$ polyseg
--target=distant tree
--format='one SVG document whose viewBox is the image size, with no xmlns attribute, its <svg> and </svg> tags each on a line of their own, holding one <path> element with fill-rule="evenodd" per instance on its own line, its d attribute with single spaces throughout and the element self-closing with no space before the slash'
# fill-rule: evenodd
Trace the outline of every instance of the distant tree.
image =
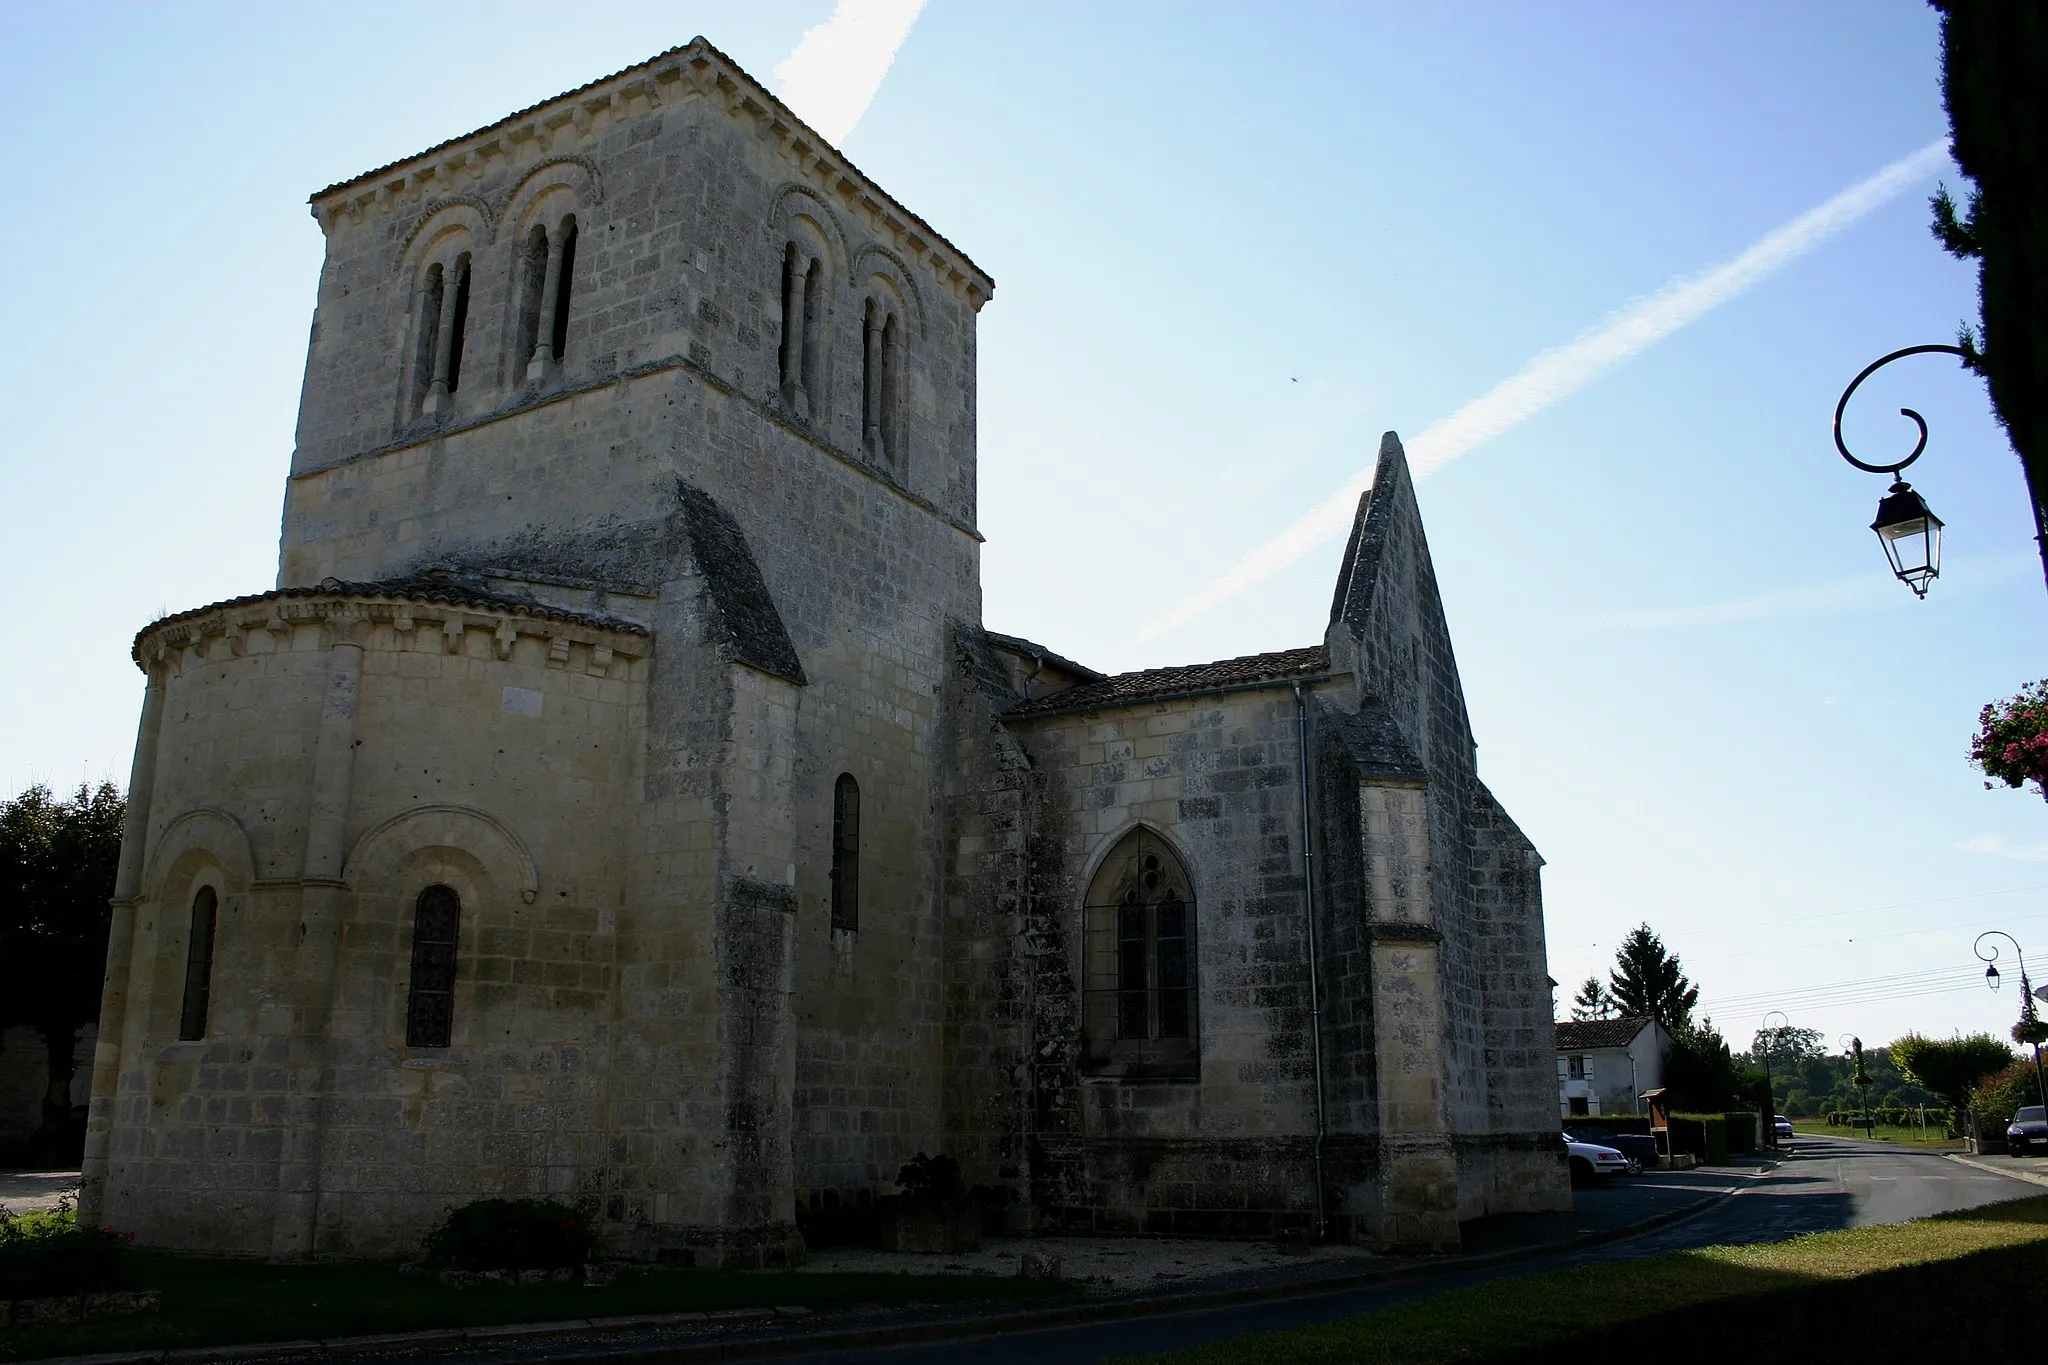
<svg viewBox="0 0 2048 1365">
<path fill-rule="evenodd" d="M 1656 933 L 1645 923 L 1632 930 L 1618 950 L 1616 965 L 1609 978 L 1609 991 L 1624 1015 L 1651 1017 L 1675 1035 L 1688 1027 L 1700 992 L 1683 974 L 1679 959 L 1667 949 Z"/>
<path fill-rule="evenodd" d="M 1971 1093 L 1984 1079 L 2010 1066 L 2016 1058 L 2008 1046 L 1985 1032 L 1941 1041 L 1910 1033 L 1892 1043 L 1886 1051 L 1901 1073 L 1908 1079 L 1938 1095 L 1960 1114 L 1969 1109 Z"/>
<path fill-rule="evenodd" d="M 70 1086 L 77 1067 L 77 1032 L 98 1017 L 125 801 L 116 787 L 104 782 L 95 789 L 82 784 L 70 801 L 57 801 L 48 788 L 37 784 L 0 807 L 0 961 L 5 963 L 4 986 L 0 986 L 0 1027 L 26 1024 L 36 1029 L 45 1045 L 47 1072 L 41 1126 L 30 1143 L 37 1155 L 65 1155 L 78 1136 L 70 1124 Z"/>
<path fill-rule="evenodd" d="M 1744 1069 L 1737 1064 L 1725 1042 L 1708 1018 L 1696 1025 L 1687 1024 L 1672 1031 L 1672 1043 L 1665 1057 L 1665 1083 L 1673 1108 L 1691 1111 L 1723 1111 L 1744 1099 L 1748 1081 Z M 1760 1087 L 1763 1073 L 1757 1072 L 1755 1079 Z"/>
<path fill-rule="evenodd" d="M 1763 1029 L 1755 1034 L 1745 1060 L 1760 1067 L 1768 1056 L 1772 1072 L 1795 1065 L 1826 1056 L 1823 1034 L 1818 1030 L 1788 1026 Z"/>
<path fill-rule="evenodd" d="M 2048 113 L 2048 6 L 2011 0 L 1931 0 L 1941 15 L 1942 90 L 1951 125 L 1950 151 L 1971 186 L 1961 210 L 1944 186 L 1932 201 L 1934 235 L 1950 253 L 1979 263 L 1980 332 L 1966 326 L 1958 340 L 1988 384 L 1991 402 L 2022 464 L 2038 532 L 2048 532 L 2048 251 Z M 2048 537 L 2040 549 L 2048 568 Z"/>
<path fill-rule="evenodd" d="M 1587 1021 L 1614 1018 L 1620 1013 L 1620 1009 L 1605 987 L 1596 976 L 1589 976 L 1581 985 L 1572 1002 L 1572 1016 L 1575 1021 Z"/>
</svg>

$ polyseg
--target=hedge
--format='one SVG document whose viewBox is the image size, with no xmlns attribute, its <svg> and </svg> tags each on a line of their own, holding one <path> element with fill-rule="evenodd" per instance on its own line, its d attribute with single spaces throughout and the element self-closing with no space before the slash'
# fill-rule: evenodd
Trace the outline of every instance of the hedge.
<svg viewBox="0 0 2048 1365">
<path fill-rule="evenodd" d="M 1564 1118 L 1563 1126 L 1572 1130 L 1590 1133 L 1633 1133 L 1647 1135 L 1651 1132 L 1650 1121 L 1647 1115 L 1572 1115 Z"/>
<path fill-rule="evenodd" d="M 1689 1153 L 1708 1165 L 1725 1165 L 1729 1152 L 1726 1114 L 1674 1114 L 1669 1115 L 1669 1144 L 1672 1153 Z"/>
<path fill-rule="evenodd" d="M 1759 1117 L 1754 1111 L 1732 1111 L 1724 1115 L 1726 1127 L 1728 1152 L 1736 1154 L 1755 1154 L 1759 1147 Z"/>
</svg>

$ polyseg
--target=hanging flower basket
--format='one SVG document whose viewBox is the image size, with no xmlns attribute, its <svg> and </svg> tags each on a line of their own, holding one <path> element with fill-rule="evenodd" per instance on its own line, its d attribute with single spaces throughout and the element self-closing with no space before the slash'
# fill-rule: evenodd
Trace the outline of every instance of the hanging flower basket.
<svg viewBox="0 0 2048 1365">
<path fill-rule="evenodd" d="M 2017 788 L 2032 780 L 2043 797 L 2048 800 L 2048 679 L 2030 685 L 2014 697 L 1986 705 L 1979 714 L 1979 731 L 1972 744 L 1969 758 L 1990 780 L 1984 784 L 1988 790 L 1998 783 Z"/>
</svg>

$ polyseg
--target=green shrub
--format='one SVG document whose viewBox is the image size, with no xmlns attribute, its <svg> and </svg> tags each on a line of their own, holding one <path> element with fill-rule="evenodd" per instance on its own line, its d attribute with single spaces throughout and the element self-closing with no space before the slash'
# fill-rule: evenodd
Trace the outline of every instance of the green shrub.
<svg viewBox="0 0 2048 1365">
<path fill-rule="evenodd" d="M 1565 1117 L 1562 1122 L 1565 1128 L 1590 1134 L 1613 1133 L 1634 1133 L 1648 1135 L 1651 1130 L 1649 1116 L 1616 1114 L 1612 1115 L 1573 1115 Z"/>
<path fill-rule="evenodd" d="M 1729 1152 L 1726 1116 L 1717 1114 L 1671 1114 L 1669 1124 L 1669 1149 L 1675 1153 L 1689 1153 L 1707 1165 L 1725 1164 Z"/>
<path fill-rule="evenodd" d="M 67 1201 L 51 1212 L 14 1215 L 0 1208 L 0 1300 L 71 1295 L 127 1288 L 133 1273 L 126 1254 L 133 1235 L 116 1233 L 112 1228 L 80 1228 Z"/>
<path fill-rule="evenodd" d="M 2002 1136 L 2019 1107 L 2041 1104 L 2034 1064 L 2030 1060 L 2016 1062 L 1982 1082 L 1972 1098 L 1972 1105 L 1981 1133 L 1986 1136 Z"/>
<path fill-rule="evenodd" d="M 431 1265 L 464 1270 L 499 1270 L 552 1269 L 581 1264 L 593 1258 L 599 1248 L 592 1222 L 592 1208 L 539 1199 L 482 1199 L 451 1210 L 425 1240 L 426 1261 Z"/>
<path fill-rule="evenodd" d="M 1732 1111 L 1724 1115 L 1726 1128 L 1728 1152 L 1735 1154 L 1752 1154 L 1758 1151 L 1759 1143 L 1759 1116 L 1753 1111 Z"/>
</svg>

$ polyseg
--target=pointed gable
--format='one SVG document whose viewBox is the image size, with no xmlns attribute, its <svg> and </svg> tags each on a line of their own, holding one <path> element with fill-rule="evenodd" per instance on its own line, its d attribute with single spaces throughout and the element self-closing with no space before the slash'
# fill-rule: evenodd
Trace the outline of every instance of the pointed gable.
<svg viewBox="0 0 2048 1365">
<path fill-rule="evenodd" d="M 1342 656 L 1357 676 L 1361 702 L 1378 701 L 1424 766 L 1439 777 L 1445 764 L 1472 771 L 1472 742 L 1455 658 L 1410 471 L 1397 433 L 1387 431 L 1382 439 L 1372 487 L 1362 497 L 1337 579 L 1328 636 L 1334 667 Z"/>
</svg>

